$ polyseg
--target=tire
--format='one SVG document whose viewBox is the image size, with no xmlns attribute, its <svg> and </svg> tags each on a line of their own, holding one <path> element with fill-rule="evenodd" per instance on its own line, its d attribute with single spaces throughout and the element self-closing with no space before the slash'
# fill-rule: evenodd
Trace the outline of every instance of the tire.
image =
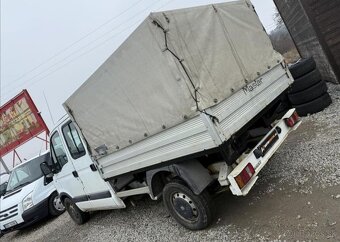
<svg viewBox="0 0 340 242">
<path fill-rule="evenodd" d="M 89 220 L 89 214 L 90 213 L 81 211 L 77 206 L 71 199 L 67 198 L 65 198 L 64 203 L 65 207 L 73 221 L 77 224 L 79 225 L 83 224 Z"/>
<path fill-rule="evenodd" d="M 318 98 L 319 97 L 326 93 L 328 89 L 326 83 L 323 81 L 319 81 L 319 82 L 312 86 L 300 92 L 295 93 L 291 94 L 288 95 L 290 102 L 294 105 L 298 105 L 306 103 Z"/>
<path fill-rule="evenodd" d="M 304 90 L 312 86 L 321 81 L 321 75 L 319 71 L 319 70 L 316 69 L 299 78 L 295 79 L 295 80 L 291 86 L 290 91 L 289 89 L 289 94 L 296 93 Z"/>
<path fill-rule="evenodd" d="M 48 202 L 49 210 L 49 214 L 52 216 L 58 216 L 62 214 L 65 210 L 65 208 L 62 203 L 61 200 L 56 192 L 54 192 L 50 197 Z"/>
<path fill-rule="evenodd" d="M 296 110 L 300 117 L 301 116 L 306 116 L 309 114 L 313 114 L 319 112 L 323 110 L 331 104 L 332 102 L 331 98 L 328 93 L 325 93 L 325 94 L 318 98 L 310 102 L 304 104 L 292 106 L 297 109 Z"/>
<path fill-rule="evenodd" d="M 297 78 L 298 78 L 312 71 L 316 68 L 316 64 L 312 56 L 309 58 L 300 60 L 300 61 L 290 67 L 289 68 L 290 71 L 295 80 Z"/>
<path fill-rule="evenodd" d="M 186 228 L 190 230 L 200 230 L 205 228 L 209 226 L 212 221 L 213 217 L 213 213 L 210 204 L 210 197 L 208 193 L 204 191 L 199 195 L 195 195 L 182 181 L 174 180 L 165 185 L 163 192 L 163 202 L 169 213 L 177 222 Z"/>
</svg>

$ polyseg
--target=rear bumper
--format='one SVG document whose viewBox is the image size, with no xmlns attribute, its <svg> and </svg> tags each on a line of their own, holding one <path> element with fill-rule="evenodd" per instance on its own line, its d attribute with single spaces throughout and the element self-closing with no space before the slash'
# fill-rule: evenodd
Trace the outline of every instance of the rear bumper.
<svg viewBox="0 0 340 242">
<path fill-rule="evenodd" d="M 283 117 L 273 128 L 255 147 L 227 176 L 228 182 L 230 185 L 230 189 L 233 194 L 239 196 L 243 196 L 247 195 L 256 182 L 258 178 L 258 174 L 263 168 L 267 163 L 272 156 L 285 140 L 290 133 L 298 128 L 301 123 L 301 120 L 292 127 L 288 127 L 283 119 L 290 117 L 295 110 L 291 108 Z M 244 187 L 240 189 L 235 179 L 241 172 L 249 163 L 254 167 L 255 171 L 254 175 L 252 177 Z M 276 132 L 277 136 L 277 140 L 270 147 L 263 156 L 259 157 L 258 155 L 255 155 L 255 151 L 261 143 L 262 144 L 267 141 L 270 136 L 274 133 L 272 132 Z"/>
<path fill-rule="evenodd" d="M 23 222 L 12 227 L 2 230 L 1 231 L 2 234 L 4 234 L 15 230 L 22 229 L 35 223 L 41 219 L 47 217 L 49 213 L 48 212 L 48 199 L 46 199 L 27 210 L 22 213 Z"/>
</svg>

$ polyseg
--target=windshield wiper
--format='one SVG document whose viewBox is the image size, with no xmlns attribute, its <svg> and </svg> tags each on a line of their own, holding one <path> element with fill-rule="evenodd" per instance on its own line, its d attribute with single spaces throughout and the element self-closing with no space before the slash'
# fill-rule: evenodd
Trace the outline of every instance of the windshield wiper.
<svg viewBox="0 0 340 242">
<path fill-rule="evenodd" d="M 13 191 L 14 190 L 6 190 L 5 194 L 3 195 L 5 195 Z"/>
<path fill-rule="evenodd" d="M 20 188 L 27 185 L 31 183 L 32 182 L 25 182 L 23 183 L 22 183 L 15 187 L 16 189 L 19 188 Z"/>
</svg>

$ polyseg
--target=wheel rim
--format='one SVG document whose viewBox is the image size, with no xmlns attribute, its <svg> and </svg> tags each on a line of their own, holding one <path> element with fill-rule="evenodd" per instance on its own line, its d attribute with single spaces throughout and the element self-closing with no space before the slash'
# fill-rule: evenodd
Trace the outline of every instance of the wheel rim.
<svg viewBox="0 0 340 242">
<path fill-rule="evenodd" d="M 56 196 L 53 200 L 53 205 L 56 210 L 60 211 L 64 211 L 65 209 L 65 207 L 63 205 L 59 196 Z"/>
<path fill-rule="evenodd" d="M 176 192 L 172 194 L 172 205 L 177 214 L 183 219 L 192 222 L 197 221 L 198 217 L 198 210 L 195 204 L 191 198 L 185 194 L 180 192 Z"/>
</svg>

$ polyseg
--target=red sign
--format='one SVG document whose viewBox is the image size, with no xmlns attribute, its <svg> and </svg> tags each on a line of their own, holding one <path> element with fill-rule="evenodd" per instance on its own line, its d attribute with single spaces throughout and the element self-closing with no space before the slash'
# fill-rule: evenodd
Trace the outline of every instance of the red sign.
<svg viewBox="0 0 340 242">
<path fill-rule="evenodd" d="M 14 150 L 21 145 L 45 131 L 48 133 L 48 129 L 45 123 L 31 98 L 27 91 L 28 90 L 23 90 L 20 94 L 5 104 L 0 108 L 0 157 L 1 157 Z"/>
</svg>

